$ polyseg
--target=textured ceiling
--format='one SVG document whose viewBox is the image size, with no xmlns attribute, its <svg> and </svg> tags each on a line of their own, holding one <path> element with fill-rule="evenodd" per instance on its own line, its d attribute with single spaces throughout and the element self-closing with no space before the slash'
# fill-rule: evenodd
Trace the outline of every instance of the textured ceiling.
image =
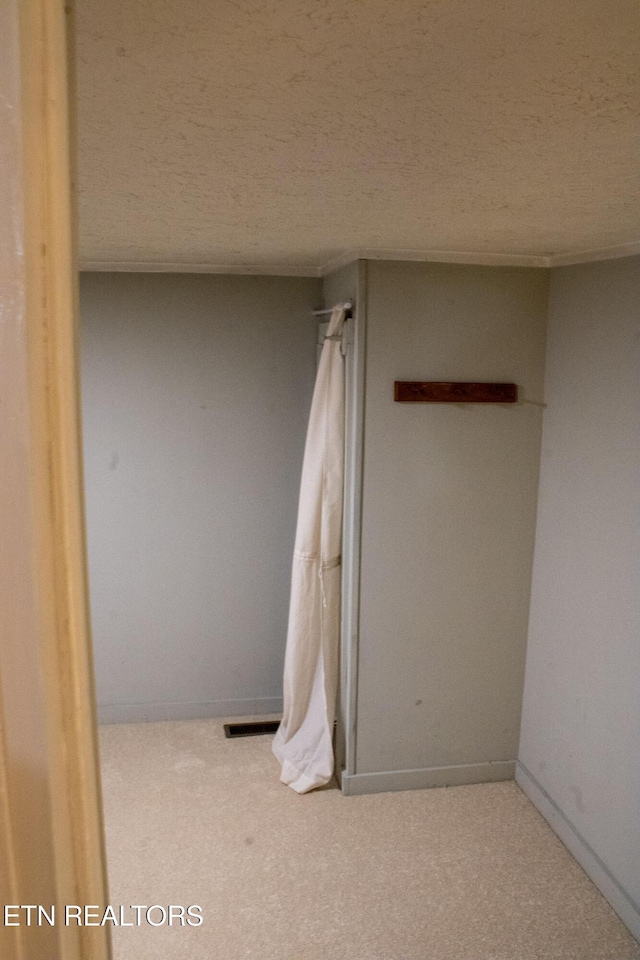
<svg viewBox="0 0 640 960">
<path fill-rule="evenodd" d="M 634 0 L 256 0 L 77 0 L 78 116 L 81 257 L 85 261 L 153 261 L 178 263 L 318 266 L 351 250 L 433 250 L 520 254 L 561 254 L 640 241 L 640 2 Z"/>
</svg>

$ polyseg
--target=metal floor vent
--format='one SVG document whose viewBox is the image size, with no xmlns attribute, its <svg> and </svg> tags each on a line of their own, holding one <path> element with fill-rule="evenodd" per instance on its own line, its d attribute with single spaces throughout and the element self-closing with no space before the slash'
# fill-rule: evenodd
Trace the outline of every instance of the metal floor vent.
<svg viewBox="0 0 640 960">
<path fill-rule="evenodd" d="M 224 724 L 225 738 L 234 738 L 272 734 L 275 734 L 280 724 L 279 720 L 274 721 L 265 721 L 233 723 L 228 723 Z"/>
</svg>

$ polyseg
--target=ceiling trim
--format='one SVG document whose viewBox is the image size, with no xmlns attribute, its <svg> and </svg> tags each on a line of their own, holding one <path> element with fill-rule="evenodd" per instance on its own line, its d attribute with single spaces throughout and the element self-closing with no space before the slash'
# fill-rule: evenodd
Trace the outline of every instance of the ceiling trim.
<svg viewBox="0 0 640 960">
<path fill-rule="evenodd" d="M 549 258 L 551 267 L 555 267 L 604 260 L 621 258 L 640 254 L 640 240 L 616 246 L 583 251 L 576 253 L 561 254 L 551 255 Z"/>
<path fill-rule="evenodd" d="M 81 272 L 188 273 L 322 277 L 334 272 L 358 259 L 396 261 L 456 263 L 474 265 L 550 268 L 626 257 L 640 254 L 640 240 L 616 246 L 581 251 L 573 253 L 542 255 L 457 251 L 384 249 L 378 250 L 364 248 L 347 251 L 320 266 L 279 263 L 246 263 L 236 264 L 141 261 L 80 261 Z"/>
<path fill-rule="evenodd" d="M 302 266 L 298 264 L 272 264 L 268 263 L 256 264 L 252 263 L 230 264 L 146 261 L 80 261 L 79 268 L 81 272 L 124 272 L 147 273 L 188 273 L 258 275 L 264 276 L 269 275 L 315 277 L 321 276 L 316 266 Z"/>
<path fill-rule="evenodd" d="M 550 265 L 548 256 L 539 255 L 459 251 L 384 249 L 380 250 L 366 249 L 359 249 L 344 254 L 324 264 L 319 271 L 320 275 L 324 276 L 337 270 L 356 259 L 425 262 L 457 263 L 475 265 L 546 267 Z"/>
</svg>

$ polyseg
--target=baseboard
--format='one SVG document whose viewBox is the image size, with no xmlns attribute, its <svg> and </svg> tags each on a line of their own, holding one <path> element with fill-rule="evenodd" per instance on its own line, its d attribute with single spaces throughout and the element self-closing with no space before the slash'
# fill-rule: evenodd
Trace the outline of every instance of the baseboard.
<svg viewBox="0 0 640 960">
<path fill-rule="evenodd" d="M 578 862 L 636 939 L 640 939 L 640 908 L 614 876 L 559 806 L 530 772 L 522 762 L 518 761 L 516 767 L 516 782 Z"/>
<path fill-rule="evenodd" d="M 243 699 L 185 702 L 146 703 L 98 704 L 98 723 L 103 724 L 112 724 L 175 720 L 186 720 L 225 717 L 246 716 L 253 716 L 265 714 L 278 714 L 282 712 L 283 703 L 282 698 L 261 698 L 257 699 Z"/>
<path fill-rule="evenodd" d="M 345 796 L 351 796 L 383 792 L 430 788 L 510 780 L 514 778 L 515 761 L 496 761 L 489 762 L 405 770 L 355 774 L 343 773 L 341 779 L 342 791 Z"/>
</svg>

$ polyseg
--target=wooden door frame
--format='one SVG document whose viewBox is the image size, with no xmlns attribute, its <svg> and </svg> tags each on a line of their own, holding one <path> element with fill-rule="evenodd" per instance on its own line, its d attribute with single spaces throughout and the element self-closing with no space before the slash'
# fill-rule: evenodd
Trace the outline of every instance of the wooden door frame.
<svg viewBox="0 0 640 960">
<path fill-rule="evenodd" d="M 15 142 L 14 163 L 4 158 L 1 173 L 13 181 L 6 191 L 16 240 L 2 246 L 2 276 L 10 279 L 0 294 L 0 349 L 0 407 L 4 419 L 0 427 L 0 520 L 5 531 L 0 579 L 0 852 L 7 869 L 0 869 L 0 893 L 5 903 L 56 905 L 56 925 L 26 926 L 22 913 L 18 927 L 7 927 L 0 916 L 2 956 L 12 960 L 107 960 L 111 954 L 107 927 L 64 926 L 65 904 L 105 906 L 108 901 L 87 587 L 77 341 L 77 278 L 73 192 L 71 64 L 72 12 L 63 0 L 7 0 L 2 22 L 12 36 L 4 36 L 2 52 L 15 60 L 13 71 L 2 75 L 7 87 L 16 93 L 9 117 Z"/>
</svg>

